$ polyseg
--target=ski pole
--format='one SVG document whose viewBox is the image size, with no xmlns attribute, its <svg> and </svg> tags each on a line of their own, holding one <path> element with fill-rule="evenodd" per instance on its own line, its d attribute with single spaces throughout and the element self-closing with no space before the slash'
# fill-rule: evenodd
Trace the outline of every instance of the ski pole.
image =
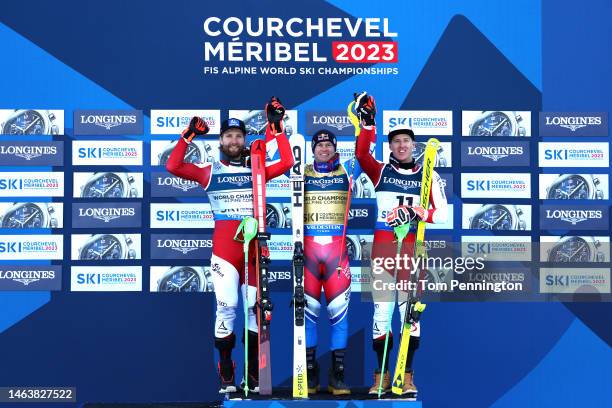
<svg viewBox="0 0 612 408">
<path fill-rule="evenodd" d="M 355 169 L 355 151 L 354 154 L 350 161 L 351 165 L 348 187 L 347 199 L 343 223 L 343 230 L 340 248 L 340 252 L 338 257 L 339 261 L 339 265 L 337 267 L 337 277 L 340 278 L 341 267 L 344 254 L 344 250 L 346 239 L 347 227 L 351 202 L 352 194 L 352 188 Z M 347 110 L 349 114 L 349 118 L 351 118 L 351 113 L 354 109 L 355 101 L 353 101 L 348 105 Z M 356 139 L 359 135 L 360 129 L 358 121 L 355 127 L 355 135 Z M 356 141 L 355 143 L 355 149 L 356 147 Z M 348 250 L 347 255 L 348 257 Z"/>
<path fill-rule="evenodd" d="M 256 236 L 258 229 L 258 220 L 252 217 L 246 217 L 241 221 L 233 240 L 242 241 L 243 243 L 245 270 L 245 289 L 244 310 L 245 325 L 244 333 L 245 339 L 244 358 L 245 370 L 244 368 L 245 384 L 244 393 L 245 391 L 245 397 L 248 396 L 248 335 L 248 271 L 249 259 L 248 257 L 250 241 Z M 238 238 L 240 233 L 242 233 L 243 239 Z"/>
<path fill-rule="evenodd" d="M 382 392 L 382 388 L 386 358 L 387 354 L 389 335 L 392 327 L 391 323 L 395 305 L 397 292 L 394 290 L 393 303 L 390 309 L 388 319 L 388 324 L 385 337 L 385 341 L 383 354 L 382 367 L 378 390 L 378 398 L 380 399 Z M 396 259 L 393 276 L 395 282 L 397 279 L 397 261 L 401 254 L 402 244 L 404 239 L 408 233 L 410 228 L 410 223 L 409 223 L 394 227 L 394 231 L 397 241 L 397 246 Z"/>
</svg>

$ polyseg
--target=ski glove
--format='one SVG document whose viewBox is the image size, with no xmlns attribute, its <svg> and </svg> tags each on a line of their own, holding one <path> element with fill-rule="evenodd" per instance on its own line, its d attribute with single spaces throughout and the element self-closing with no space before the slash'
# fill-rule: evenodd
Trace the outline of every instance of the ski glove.
<svg viewBox="0 0 612 408">
<path fill-rule="evenodd" d="M 209 127 L 205 121 L 199 117 L 194 116 L 191 120 L 187 128 L 182 132 L 182 136 L 187 142 L 191 142 L 196 136 L 203 135 L 209 132 Z"/>
<path fill-rule="evenodd" d="M 425 218 L 425 208 L 418 206 L 397 206 L 387 215 L 386 220 L 388 226 L 393 227 L 406 224 L 411 222 L 416 219 L 417 220 L 421 220 Z"/>
<path fill-rule="evenodd" d="M 375 126 L 376 106 L 375 101 L 373 96 L 369 95 L 365 92 L 358 94 L 354 94 L 356 107 L 355 108 L 361 124 L 364 126 Z"/>
<path fill-rule="evenodd" d="M 285 113 L 285 109 L 284 107 L 278 98 L 273 96 L 270 100 L 266 105 L 265 108 L 267 119 L 273 133 L 276 134 L 283 132 L 283 120 Z"/>
</svg>

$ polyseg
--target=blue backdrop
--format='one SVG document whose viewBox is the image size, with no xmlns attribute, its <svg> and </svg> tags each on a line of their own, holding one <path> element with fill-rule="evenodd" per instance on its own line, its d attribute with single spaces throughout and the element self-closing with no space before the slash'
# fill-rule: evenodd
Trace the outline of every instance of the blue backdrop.
<svg viewBox="0 0 612 408">
<path fill-rule="evenodd" d="M 580 6 L 570 1 L 384 1 L 317 1 L 285 5 L 270 1 L 224 3 L 182 2 L 122 2 L 115 0 L 97 3 L 68 0 L 60 3 L 32 0 L 26 11 L 20 3 L 4 4 L 0 16 L 0 49 L 4 55 L 0 78 L 0 109 L 29 107 L 66 110 L 66 118 L 65 143 L 65 172 L 71 172 L 69 141 L 73 139 L 71 111 L 82 109 L 139 109 L 145 112 L 145 135 L 132 138 L 145 141 L 145 159 L 150 149 L 149 109 L 220 109 L 223 118 L 229 109 L 258 108 L 269 95 L 281 95 L 286 107 L 299 110 L 341 110 L 354 90 L 366 89 L 377 97 L 380 111 L 398 109 L 453 110 L 454 127 L 452 176 L 457 190 L 460 183 L 459 151 L 461 110 L 506 109 L 537 111 L 612 111 L 609 51 L 610 47 L 612 6 L 606 0 L 590 0 Z M 65 220 L 65 246 L 63 290 L 58 292 L 0 292 L 0 386 L 56 385 L 76 386 L 79 402 L 211 401 L 218 398 L 215 356 L 213 345 L 214 299 L 211 293 L 171 295 L 143 293 L 70 293 L 69 220 Z M 606 406 L 612 401 L 607 390 L 612 373 L 610 303 L 436 303 L 428 306 L 420 351 L 415 361 L 420 397 L 429 407 Z M 208 16 L 234 16 L 387 17 L 400 45 L 399 75 L 293 77 L 289 76 L 238 76 L 228 79 L 202 74 L 202 21 Z M 349 317 L 350 335 L 347 366 L 351 367 L 348 383 L 361 386 L 369 383 L 375 362 L 370 343 L 370 305 L 353 295 Z M 290 339 L 286 335 L 290 320 L 289 293 L 281 290 L 273 296 L 277 305 L 272 329 L 274 384 L 289 385 L 290 375 Z M 151 263 L 148 245 L 143 245 L 142 264 L 145 276 Z M 454 194 L 455 227 L 459 230 L 461 199 Z M 328 348 L 326 324 L 321 324 L 320 350 Z M 531 165 L 537 163 L 537 137 L 531 137 Z M 144 160 L 145 193 L 148 189 L 150 166 Z M 329 365 L 329 354 L 320 353 L 324 371 Z M 66 192 L 72 191 L 71 177 L 66 177 Z M 148 224 L 148 209 L 143 204 L 143 220 Z M 142 242 L 149 243 L 149 232 L 144 228 Z M 65 197 L 64 206 L 69 208 L 72 200 Z M 539 232 L 532 230 L 531 235 L 535 242 Z"/>
</svg>

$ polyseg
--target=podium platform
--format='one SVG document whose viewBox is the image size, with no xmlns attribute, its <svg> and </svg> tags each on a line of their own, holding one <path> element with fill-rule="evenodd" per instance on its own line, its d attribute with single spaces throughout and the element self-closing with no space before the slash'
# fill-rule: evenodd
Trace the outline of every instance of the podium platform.
<svg viewBox="0 0 612 408">
<path fill-rule="evenodd" d="M 338 408 L 343 408 L 347 407 L 356 408 L 398 408 L 402 407 L 409 408 L 422 408 L 422 402 L 418 401 L 413 398 L 400 397 L 390 393 L 385 394 L 379 400 L 376 396 L 368 395 L 368 388 L 358 389 L 352 389 L 352 394 L 345 396 L 334 396 L 326 392 L 320 392 L 308 399 L 293 399 L 291 389 L 283 389 L 275 388 L 272 396 L 261 396 L 257 394 L 250 395 L 246 399 L 243 393 L 239 392 L 229 394 L 223 402 L 223 408 L 294 408 L 316 407 L 327 408 L 331 407 Z"/>
</svg>

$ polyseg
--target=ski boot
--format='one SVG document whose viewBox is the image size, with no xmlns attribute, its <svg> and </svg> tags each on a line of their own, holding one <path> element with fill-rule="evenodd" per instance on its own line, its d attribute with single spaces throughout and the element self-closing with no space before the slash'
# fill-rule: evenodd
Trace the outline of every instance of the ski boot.
<svg viewBox="0 0 612 408">
<path fill-rule="evenodd" d="M 218 370 L 220 378 L 221 385 L 219 391 L 220 394 L 224 394 L 237 391 L 235 384 L 234 376 L 235 370 L 235 364 L 232 360 L 230 365 L 226 363 L 222 366 L 221 362 L 218 363 Z"/>
<path fill-rule="evenodd" d="M 374 395 L 378 395 L 378 389 L 379 389 L 381 373 L 379 369 L 376 369 L 374 375 L 374 383 L 369 390 L 369 394 Z M 382 383 L 382 394 L 385 394 L 391 390 L 391 379 L 389 371 L 387 370 L 384 375 Z"/>
<path fill-rule="evenodd" d="M 414 396 L 415 398 L 418 391 L 413 381 L 414 377 L 413 371 L 406 371 L 405 373 L 405 377 L 404 384 L 402 388 L 402 395 Z"/>
<path fill-rule="evenodd" d="M 332 351 L 332 366 L 329 372 L 328 388 L 328 392 L 332 393 L 334 396 L 345 395 L 350 395 L 351 393 L 350 389 L 344 381 L 344 367 L 343 363 L 344 357 L 344 349 L 341 349 Z"/>
<path fill-rule="evenodd" d="M 311 347 L 306 349 L 307 371 L 308 394 L 316 394 L 320 390 L 319 371 L 319 366 L 316 360 L 316 347 Z"/>
<path fill-rule="evenodd" d="M 259 393 L 258 378 L 251 373 L 250 372 L 248 376 L 248 380 L 249 392 L 252 393 Z M 244 378 L 243 378 L 240 385 L 240 390 L 244 391 L 246 385 L 245 382 Z"/>
<path fill-rule="evenodd" d="M 308 394 L 316 394 L 320 390 L 319 371 L 319 366 L 315 361 L 311 366 L 310 362 L 307 367 Z"/>
</svg>

